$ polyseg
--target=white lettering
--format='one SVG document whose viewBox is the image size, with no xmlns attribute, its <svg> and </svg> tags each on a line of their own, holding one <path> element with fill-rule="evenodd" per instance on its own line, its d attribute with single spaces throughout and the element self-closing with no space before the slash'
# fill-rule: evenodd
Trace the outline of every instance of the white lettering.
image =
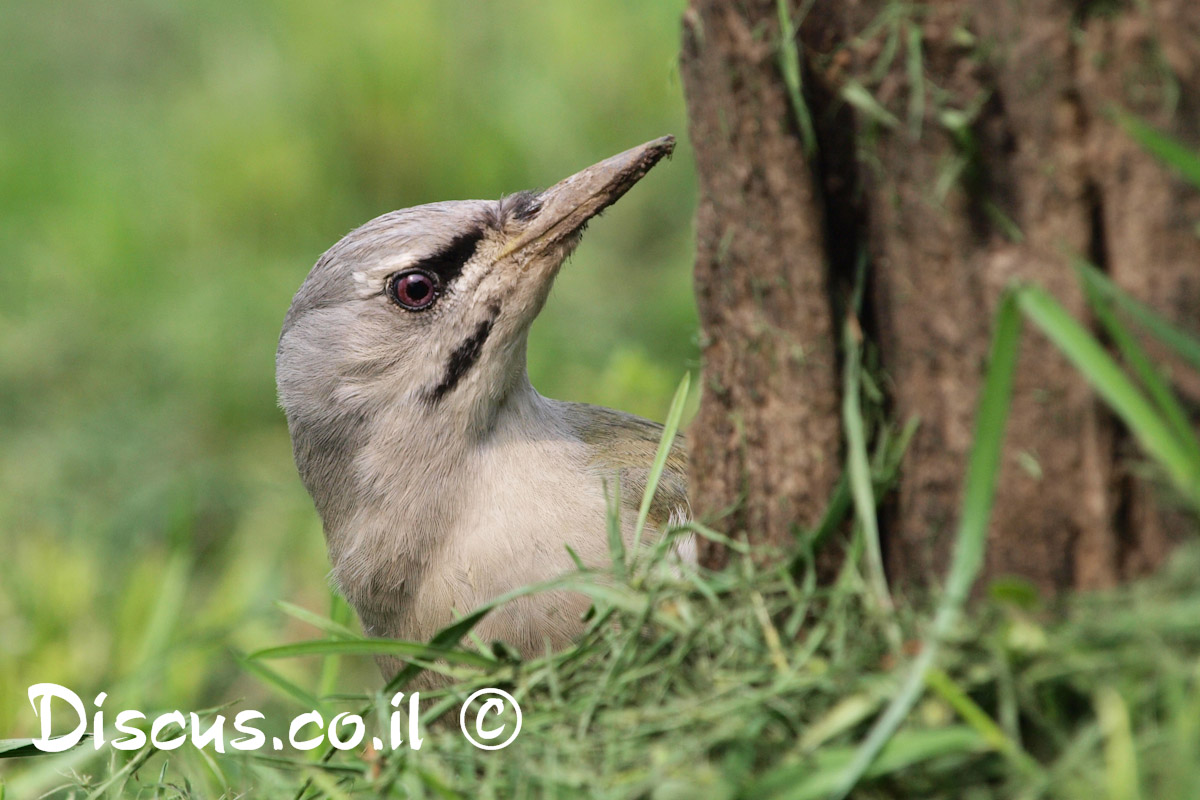
<svg viewBox="0 0 1200 800">
<path fill-rule="evenodd" d="M 155 747 L 164 750 L 171 750 L 179 748 L 186 740 L 186 731 L 187 721 L 182 712 L 176 710 L 157 717 L 152 724 L 150 740 Z M 173 739 L 163 741 L 158 738 L 165 727 L 174 721 L 181 730 L 180 735 Z"/>
<path fill-rule="evenodd" d="M 258 711 L 252 710 L 245 710 L 237 714 L 234 721 L 234 727 L 237 732 L 250 735 L 232 740 L 231 745 L 236 749 L 245 751 L 254 750 L 262 747 L 267 741 L 262 731 L 246 723 L 252 719 L 265 719 L 265 715 Z"/>
<path fill-rule="evenodd" d="M 202 748 L 211 742 L 215 742 L 215 749 L 217 753 L 225 754 L 224 741 L 224 725 L 225 717 L 219 714 L 207 731 L 201 733 L 199 729 L 200 721 L 199 717 L 196 713 L 190 712 L 192 743 L 196 748 Z"/>
<path fill-rule="evenodd" d="M 340 750 L 349 750 L 359 746 L 365 735 L 365 725 L 361 716 L 347 712 L 342 712 L 335 716 L 329 724 L 327 735 L 331 745 Z M 344 717 L 347 724 L 354 726 L 354 732 L 349 740 L 342 740 L 336 732 Z"/>
<path fill-rule="evenodd" d="M 147 740 L 144 732 L 140 729 L 126 724 L 135 719 L 146 720 L 145 714 L 136 710 L 124 710 L 117 715 L 115 722 L 115 727 L 119 733 L 128 734 L 126 738 L 112 740 L 112 746 L 117 749 L 130 751 L 139 749 L 144 746 Z"/>
<path fill-rule="evenodd" d="M 323 738 L 322 736 L 302 741 L 296 739 L 297 732 L 307 724 L 315 724 L 320 728 L 324 728 L 324 722 L 320 713 L 316 710 L 300 715 L 293 719 L 289 729 L 289 740 L 292 747 L 299 750 L 310 750 L 319 746 Z"/>
<path fill-rule="evenodd" d="M 76 745 L 82 738 L 86 726 L 87 718 L 81 699 L 73 691 L 57 684 L 41 683 L 29 687 L 28 696 L 36 715 L 41 719 L 41 736 L 33 740 L 34 747 L 45 752 L 63 752 Z M 50 702 L 53 697 L 67 701 L 76 713 L 79 725 L 70 733 L 56 738 L 51 738 L 51 709 Z"/>
</svg>

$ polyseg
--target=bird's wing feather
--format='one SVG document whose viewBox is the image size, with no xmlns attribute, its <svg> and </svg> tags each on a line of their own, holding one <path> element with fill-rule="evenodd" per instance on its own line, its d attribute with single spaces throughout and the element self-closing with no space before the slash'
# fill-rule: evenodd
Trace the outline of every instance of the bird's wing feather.
<svg viewBox="0 0 1200 800">
<path fill-rule="evenodd" d="M 633 415 L 598 406 L 579 404 L 571 418 L 578 437 L 591 448 L 591 462 L 601 473 L 616 474 L 620 482 L 620 498 L 622 506 L 635 514 L 640 506 L 656 453 L 663 434 L 663 426 Z M 688 515 L 686 439 L 681 435 L 676 435 L 649 511 L 648 523 L 662 531 L 674 517 L 675 522 Z"/>
</svg>

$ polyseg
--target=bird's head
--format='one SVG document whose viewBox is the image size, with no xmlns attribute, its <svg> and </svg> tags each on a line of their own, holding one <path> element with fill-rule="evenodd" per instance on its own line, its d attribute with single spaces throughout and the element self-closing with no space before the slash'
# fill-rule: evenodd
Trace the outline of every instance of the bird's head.
<svg viewBox="0 0 1200 800">
<path fill-rule="evenodd" d="M 320 258 L 295 296 L 285 320 L 277 354 L 277 378 L 280 400 L 288 416 L 298 462 L 306 449 L 352 452 L 366 422 L 384 412 L 398 424 L 435 427 L 444 434 L 465 437 L 486 429 L 496 410 L 515 386 L 525 383 L 525 343 L 530 325 L 544 303 L 560 266 L 575 247 L 588 220 L 613 203 L 674 147 L 673 137 L 659 138 L 587 168 L 543 191 L 522 192 L 497 201 L 463 201 L 434 203 L 384 214 L 348 234 Z"/>
</svg>

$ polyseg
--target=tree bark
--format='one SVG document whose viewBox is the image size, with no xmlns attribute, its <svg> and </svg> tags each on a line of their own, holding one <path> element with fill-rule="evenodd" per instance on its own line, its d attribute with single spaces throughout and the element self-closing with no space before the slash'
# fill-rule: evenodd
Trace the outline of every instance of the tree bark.
<svg viewBox="0 0 1200 800">
<path fill-rule="evenodd" d="M 698 166 L 700 194 L 695 284 L 701 320 L 704 381 L 691 452 L 692 506 L 703 517 L 723 516 L 721 523 L 732 535 L 784 549 L 794 540 L 797 525 L 811 525 L 818 519 L 838 474 L 838 429 L 835 351 L 826 277 L 822 203 L 801 143 L 792 127 L 786 91 L 778 76 L 774 39 L 755 28 L 764 19 L 770 28 L 772 0 L 751 3 L 695 2 L 685 15 L 682 72 L 690 107 L 690 132 Z M 702 539 L 699 552 L 702 563 L 719 567 L 726 557 L 724 548 Z"/>
<path fill-rule="evenodd" d="M 894 581 L 923 581 L 943 574 L 949 561 L 979 387 L 997 300 L 1011 280 L 1035 280 L 1084 320 L 1088 312 L 1070 263 L 1074 256 L 1088 258 L 1130 293 L 1193 332 L 1200 328 L 1200 196 L 1134 145 L 1111 114 L 1118 107 L 1200 148 L 1200 4 L 1179 0 L 1148 3 L 950 0 L 933 3 L 818 0 L 797 23 L 807 106 L 815 121 L 819 157 L 805 159 L 780 68 L 777 3 L 693 0 L 684 22 L 683 72 L 701 181 L 696 282 L 705 342 L 705 397 L 693 432 L 695 507 L 710 512 L 742 498 L 732 530 L 776 545 L 786 541 L 788 521 L 810 525 L 838 471 L 837 390 L 830 290 L 846 281 L 848 240 L 870 259 L 870 291 L 864 328 L 880 355 L 893 412 L 900 421 L 919 416 L 921 425 L 904 459 L 900 485 L 882 522 L 887 568 Z M 1044 590 L 1106 586 L 1154 567 L 1193 523 L 1166 508 L 1154 483 L 1141 479 L 1130 437 L 1053 346 L 1030 330 L 1024 337 L 1003 466 L 991 528 L 986 574 L 1019 574 Z M 819 357 L 789 363 L 783 378 L 775 376 L 780 351 L 761 347 L 761 318 Z M 1200 378 L 1177 368 L 1176 386 L 1192 404 L 1200 404 Z M 790 291 L 756 292 L 757 281 L 786 274 Z M 789 483 L 760 476 L 804 476 Z"/>
</svg>

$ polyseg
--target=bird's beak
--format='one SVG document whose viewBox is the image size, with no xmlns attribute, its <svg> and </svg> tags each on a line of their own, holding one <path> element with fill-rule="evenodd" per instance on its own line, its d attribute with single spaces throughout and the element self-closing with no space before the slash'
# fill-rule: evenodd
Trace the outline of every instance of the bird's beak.
<svg viewBox="0 0 1200 800">
<path fill-rule="evenodd" d="M 616 201 L 659 161 L 673 151 L 675 138 L 668 135 L 648 142 L 602 161 L 567 178 L 539 194 L 535 200 L 538 210 L 531 217 L 529 226 L 504 247 L 497 259 L 503 259 L 529 247 L 541 251 L 562 241 L 582 228 L 586 222 Z"/>
</svg>

